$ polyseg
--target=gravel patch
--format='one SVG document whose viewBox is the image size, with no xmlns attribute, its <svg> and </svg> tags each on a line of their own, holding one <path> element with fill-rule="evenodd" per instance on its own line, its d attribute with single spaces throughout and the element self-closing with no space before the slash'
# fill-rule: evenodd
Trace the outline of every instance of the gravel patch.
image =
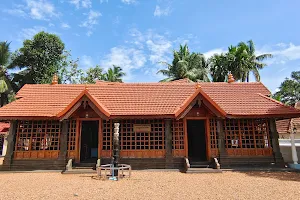
<svg viewBox="0 0 300 200">
<path fill-rule="evenodd" d="M 11 199 L 265 199 L 300 199 L 300 173 L 292 172 L 227 172 L 212 174 L 187 174 L 171 171 L 133 171 L 131 178 L 118 181 L 98 180 L 91 174 L 62 174 L 55 172 L 27 173 L 4 173 L 0 174 L 0 199 L 10 200 Z"/>
</svg>

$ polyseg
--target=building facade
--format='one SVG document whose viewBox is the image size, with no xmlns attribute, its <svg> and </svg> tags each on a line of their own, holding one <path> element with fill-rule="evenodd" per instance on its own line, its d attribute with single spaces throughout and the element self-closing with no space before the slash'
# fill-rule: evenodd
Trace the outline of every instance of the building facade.
<svg viewBox="0 0 300 200">
<path fill-rule="evenodd" d="M 9 130 L 7 152 L 4 159 L 3 169 L 64 169 L 67 161 L 71 158 L 74 163 L 96 163 L 99 158 L 103 164 L 111 162 L 113 133 L 114 123 L 119 123 L 120 159 L 122 163 L 131 164 L 133 168 L 182 168 L 184 163 L 184 158 L 194 161 L 209 161 L 217 157 L 222 165 L 283 163 L 278 142 L 278 133 L 276 129 L 276 119 L 286 119 L 300 116 L 300 111 L 294 108 L 286 106 L 270 98 L 270 93 L 265 86 L 260 83 L 193 83 L 186 80 L 180 80 L 168 83 L 121 83 L 99 82 L 87 85 L 63 85 L 54 80 L 51 85 L 26 85 L 18 92 L 16 101 L 0 108 L 0 120 L 9 120 L 11 125 Z"/>
</svg>

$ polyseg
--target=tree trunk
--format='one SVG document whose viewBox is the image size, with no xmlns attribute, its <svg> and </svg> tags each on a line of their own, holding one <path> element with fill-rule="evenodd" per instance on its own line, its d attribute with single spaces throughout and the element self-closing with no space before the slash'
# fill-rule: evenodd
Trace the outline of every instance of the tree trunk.
<svg viewBox="0 0 300 200">
<path fill-rule="evenodd" d="M 4 103 L 4 93 L 1 93 L 0 95 L 0 99 L 1 103 L 0 101 L 0 107 L 3 107 Z"/>
</svg>

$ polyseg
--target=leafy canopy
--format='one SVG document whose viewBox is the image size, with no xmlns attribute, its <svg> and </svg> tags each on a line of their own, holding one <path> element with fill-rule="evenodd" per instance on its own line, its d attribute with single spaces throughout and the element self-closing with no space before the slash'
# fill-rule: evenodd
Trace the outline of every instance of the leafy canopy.
<svg viewBox="0 0 300 200">
<path fill-rule="evenodd" d="M 228 73 L 231 72 L 236 80 L 241 80 L 239 81 L 245 82 L 245 81 L 249 82 L 250 72 L 254 75 L 256 81 L 260 81 L 260 77 L 259 70 L 263 69 L 267 65 L 261 61 L 263 61 L 268 58 L 272 58 L 271 54 L 256 55 L 254 42 L 250 39 L 247 43 L 241 42 L 236 46 L 232 46 L 228 47 L 228 52 L 218 55 L 217 54 L 213 56 L 209 59 L 210 73 L 213 81 L 221 82 L 226 81 Z"/>
<path fill-rule="evenodd" d="M 274 98 L 288 105 L 294 106 L 296 102 L 300 101 L 300 71 L 293 71 L 291 74 L 291 78 L 286 78 L 286 80 L 280 84 L 279 91 L 274 94 Z"/>
<path fill-rule="evenodd" d="M 25 40 L 22 47 L 15 52 L 12 56 L 12 61 L 8 68 L 19 68 L 23 70 L 14 75 L 14 80 L 18 85 L 20 87 L 27 83 L 47 83 L 51 82 L 53 74 L 59 71 L 60 66 L 59 65 L 63 58 L 63 54 L 65 46 L 61 39 L 57 35 L 48 33 L 42 31 L 34 36 L 32 40 Z"/>
<path fill-rule="evenodd" d="M 109 68 L 106 73 L 103 74 L 102 79 L 102 80 L 106 81 L 115 82 L 122 82 L 122 78 L 126 75 L 125 71 L 124 73 L 122 69 L 120 66 L 113 65 L 113 68 Z"/>
<path fill-rule="evenodd" d="M 162 64 L 166 65 L 168 69 L 163 69 L 158 71 L 157 73 L 160 73 L 166 76 L 167 76 L 167 78 L 160 81 L 169 81 L 187 78 L 193 81 L 209 81 L 208 74 L 208 68 L 206 60 L 203 54 L 199 53 L 190 53 L 190 52 L 188 47 L 186 43 L 184 46 L 180 45 L 179 50 L 179 51 L 174 50 L 173 53 L 173 59 L 172 64 L 170 64 L 166 62 L 159 62 Z"/>
</svg>

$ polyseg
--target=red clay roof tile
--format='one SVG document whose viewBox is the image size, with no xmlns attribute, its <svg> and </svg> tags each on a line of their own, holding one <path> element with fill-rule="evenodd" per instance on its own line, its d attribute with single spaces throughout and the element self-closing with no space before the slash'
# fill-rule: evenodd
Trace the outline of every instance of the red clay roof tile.
<svg viewBox="0 0 300 200">
<path fill-rule="evenodd" d="M 36 85 L 30 84 L 26 85 L 18 92 L 17 96 L 19 99 L 1 108 L 0 109 L 0 119 L 23 117 L 55 117 L 61 112 L 67 108 L 76 97 L 87 87 L 89 94 L 99 102 L 111 116 L 148 115 L 170 115 L 175 116 L 175 112 L 182 107 L 189 97 L 195 93 L 195 83 L 190 83 L 185 80 L 165 83 L 123 83 L 97 82 L 96 84 L 80 85 L 73 85 L 59 84 L 55 85 L 37 84 Z M 258 116 L 279 115 L 287 117 L 290 115 L 295 115 L 300 116 L 300 112 L 295 109 L 281 104 L 267 97 L 270 93 L 268 89 L 261 83 L 228 83 L 224 82 L 216 83 L 204 83 L 200 82 L 201 90 L 223 110 L 229 115 L 244 116 Z"/>
</svg>

